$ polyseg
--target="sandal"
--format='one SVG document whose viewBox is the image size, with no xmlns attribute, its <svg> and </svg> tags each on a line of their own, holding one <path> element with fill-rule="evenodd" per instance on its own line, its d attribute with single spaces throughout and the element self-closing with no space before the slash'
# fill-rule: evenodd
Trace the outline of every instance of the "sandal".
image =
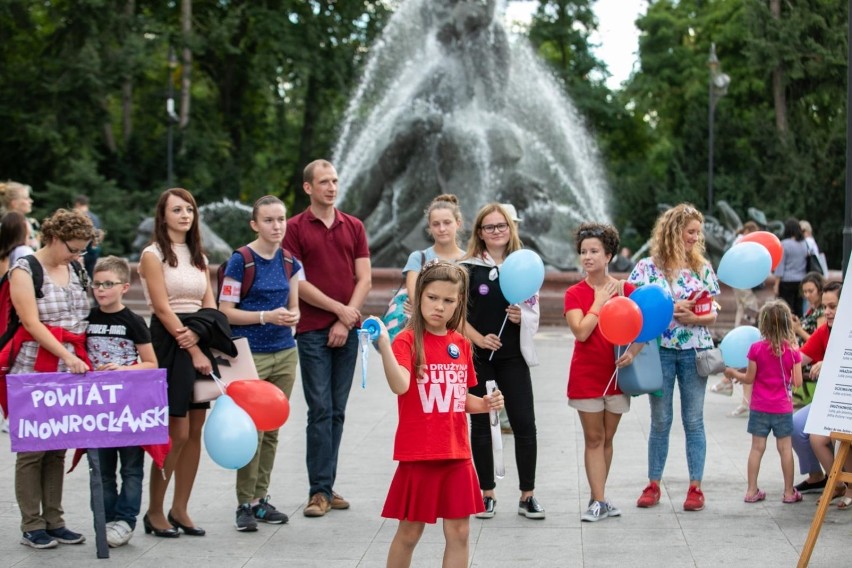
<svg viewBox="0 0 852 568">
<path fill-rule="evenodd" d="M 766 493 L 762 490 L 758 489 L 756 493 L 752 495 L 746 494 L 745 499 L 744 497 L 744 502 L 749 503 L 756 503 L 765 499 Z"/>
<path fill-rule="evenodd" d="M 793 493 L 790 495 L 784 495 L 783 500 L 782 498 L 782 503 L 786 504 L 790 504 L 800 502 L 803 498 L 801 494 L 798 490 L 794 489 Z M 852 502 L 852 498 L 850 498 L 850 502 Z"/>
<path fill-rule="evenodd" d="M 834 491 L 829 500 L 830 502 L 839 497 L 845 497 L 846 487 L 845 483 L 840 485 L 836 486 Z M 822 496 L 816 501 L 817 507 L 820 503 Z"/>
<path fill-rule="evenodd" d="M 744 417 L 748 417 L 749 411 L 749 407 L 743 404 L 739 404 L 734 410 L 727 414 L 728 417 L 735 418 Z"/>
<path fill-rule="evenodd" d="M 836 507 L 841 510 L 848 510 L 852 509 L 852 497 L 845 496 L 840 499 Z"/>
<path fill-rule="evenodd" d="M 710 391 L 714 393 L 724 395 L 731 396 L 733 393 L 733 384 L 730 382 L 721 381 L 710 387 Z"/>
</svg>

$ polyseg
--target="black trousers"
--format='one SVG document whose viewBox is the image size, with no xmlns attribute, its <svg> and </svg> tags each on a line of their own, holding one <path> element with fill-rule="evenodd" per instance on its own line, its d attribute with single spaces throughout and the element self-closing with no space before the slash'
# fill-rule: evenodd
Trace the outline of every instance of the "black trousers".
<svg viewBox="0 0 852 568">
<path fill-rule="evenodd" d="M 803 298 L 801 294 L 801 282 L 785 282 L 783 281 L 779 283 L 779 297 L 787 302 L 793 314 L 802 318 Z"/>
<path fill-rule="evenodd" d="M 488 354 L 476 358 L 474 363 L 477 376 L 478 384 L 470 390 L 471 394 L 482 397 L 486 392 L 486 381 L 495 380 L 504 397 L 505 408 L 514 434 L 515 444 L 515 456 L 519 479 L 519 490 L 524 491 L 534 491 L 537 454 L 537 441 L 533 392 L 529 368 L 522 356 L 496 361 L 487 361 Z M 473 459 L 481 489 L 488 490 L 496 487 L 491 439 L 489 413 L 471 415 L 471 442 Z"/>
</svg>

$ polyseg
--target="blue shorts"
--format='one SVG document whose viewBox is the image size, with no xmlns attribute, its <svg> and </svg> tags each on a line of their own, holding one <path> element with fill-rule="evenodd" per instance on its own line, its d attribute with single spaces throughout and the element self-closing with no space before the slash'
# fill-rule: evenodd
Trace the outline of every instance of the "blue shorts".
<svg viewBox="0 0 852 568">
<path fill-rule="evenodd" d="M 776 438 L 791 437 L 793 432 L 793 424 L 792 413 L 769 413 L 751 410 L 749 416 L 747 430 L 750 434 L 760 437 L 768 437 L 771 430 Z"/>
</svg>

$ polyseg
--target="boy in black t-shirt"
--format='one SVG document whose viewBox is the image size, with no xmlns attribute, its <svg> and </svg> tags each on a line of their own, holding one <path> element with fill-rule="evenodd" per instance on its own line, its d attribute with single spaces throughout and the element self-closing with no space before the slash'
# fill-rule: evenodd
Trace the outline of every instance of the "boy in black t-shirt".
<svg viewBox="0 0 852 568">
<path fill-rule="evenodd" d="M 143 318 L 133 312 L 122 303 L 122 297 L 130 289 L 130 267 L 126 260 L 113 256 L 98 259 L 94 269 L 92 285 L 94 296 L 99 306 L 90 311 L 87 333 L 87 351 L 94 369 L 98 371 L 156 369 L 158 364 L 152 344 L 150 332 Z M 104 498 L 107 540 L 110 547 L 117 547 L 125 544 L 131 539 L 141 505 L 144 453 L 140 446 L 113 448 L 99 448 L 99 452 Z M 119 493 L 116 476 L 116 468 L 120 457 L 122 485 Z"/>
</svg>

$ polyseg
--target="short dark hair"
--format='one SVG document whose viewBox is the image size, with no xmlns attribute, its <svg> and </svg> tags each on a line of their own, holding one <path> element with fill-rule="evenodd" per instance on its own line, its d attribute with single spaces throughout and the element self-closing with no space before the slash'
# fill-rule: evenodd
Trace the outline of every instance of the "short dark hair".
<svg viewBox="0 0 852 568">
<path fill-rule="evenodd" d="M 596 238 L 600 240 L 604 247 L 605 253 L 613 257 L 617 254 L 620 242 L 620 238 L 617 229 L 611 225 L 598 223 L 583 223 L 575 230 L 575 245 L 577 254 L 579 255 L 582 243 L 585 239 L 592 238 Z"/>
<path fill-rule="evenodd" d="M 74 205 L 88 205 L 90 204 L 90 200 L 88 196 L 81 194 L 75 197 L 74 201 Z"/>
<path fill-rule="evenodd" d="M 841 294 L 842 286 L 842 282 L 833 281 L 826 284 L 823 289 L 823 294 L 827 292 L 831 292 L 836 293 L 839 299 Z"/>
<path fill-rule="evenodd" d="M 303 173 L 303 183 L 312 183 L 314 178 L 314 171 L 317 167 L 330 168 L 334 167 L 332 163 L 327 160 L 323 159 L 318 159 L 311 162 L 304 168 Z"/>
</svg>

